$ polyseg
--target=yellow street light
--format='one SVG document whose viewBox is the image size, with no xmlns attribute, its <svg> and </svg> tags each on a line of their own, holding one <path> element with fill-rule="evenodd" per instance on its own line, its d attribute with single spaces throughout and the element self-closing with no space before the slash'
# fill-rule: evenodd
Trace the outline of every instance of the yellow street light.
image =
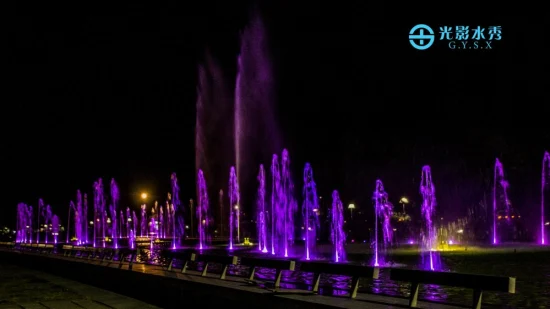
<svg viewBox="0 0 550 309">
<path fill-rule="evenodd" d="M 148 194 L 144 192 L 142 193 L 141 194 L 141 198 L 145 200 L 146 198 L 147 200 Z"/>
</svg>

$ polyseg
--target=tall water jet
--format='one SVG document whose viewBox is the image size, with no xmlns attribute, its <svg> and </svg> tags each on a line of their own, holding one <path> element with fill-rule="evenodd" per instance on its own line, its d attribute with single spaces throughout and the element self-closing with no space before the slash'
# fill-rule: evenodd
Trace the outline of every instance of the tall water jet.
<svg viewBox="0 0 550 309">
<path fill-rule="evenodd" d="M 499 215 L 499 208 L 504 208 L 504 217 L 509 220 L 510 216 L 510 203 L 508 195 L 509 182 L 505 179 L 504 168 L 502 164 L 498 158 L 497 158 L 495 162 L 494 170 L 493 191 L 493 244 L 498 244 L 497 222 Z M 498 194 L 499 188 L 501 189 L 501 195 Z M 504 204 L 504 207 L 500 207 L 500 204 Z M 499 203 L 499 200 L 503 202 Z"/>
<path fill-rule="evenodd" d="M 17 242 L 24 243 L 32 243 L 32 236 L 33 228 L 32 230 L 33 215 L 32 206 L 29 206 L 23 203 L 19 203 L 17 207 Z"/>
<path fill-rule="evenodd" d="M 60 224 L 59 223 L 59 219 L 57 215 L 53 215 L 52 218 L 51 222 L 52 226 L 52 232 L 54 243 L 57 244 L 58 240 L 59 228 Z"/>
<path fill-rule="evenodd" d="M 202 170 L 199 170 L 198 175 L 198 180 L 197 184 L 198 190 L 198 203 L 196 211 L 197 216 L 198 220 L 199 244 L 199 249 L 201 250 L 207 248 L 208 235 L 209 217 L 208 219 L 209 209 L 209 203 L 205 178 Z"/>
<path fill-rule="evenodd" d="M 265 176 L 265 172 L 263 164 L 260 164 L 258 178 L 259 185 L 258 189 L 257 200 L 257 228 L 258 246 L 258 250 L 264 253 L 268 252 L 267 248 L 266 221 L 265 223 L 266 214 L 266 210 L 265 206 L 266 202 L 265 199 L 266 191 Z"/>
<path fill-rule="evenodd" d="M 316 232 L 319 226 L 319 218 L 317 214 L 318 208 L 318 199 L 315 182 L 313 176 L 313 172 L 310 163 L 306 163 L 304 168 L 303 177 L 304 184 L 303 187 L 303 193 L 302 216 L 304 233 L 305 249 L 305 256 L 306 260 L 310 260 L 312 252 L 316 243 L 317 234 Z"/>
<path fill-rule="evenodd" d="M 268 39 L 268 33 L 258 11 L 253 11 L 248 24 L 240 35 L 240 51 L 237 61 L 237 74 L 235 87 L 234 128 L 234 142 L 236 170 L 242 184 L 252 183 L 245 171 L 253 169 L 248 164 L 258 158 L 262 161 L 267 160 L 272 153 L 281 147 L 278 123 L 276 119 L 275 103 L 276 97 L 274 76 Z M 269 141 L 269 147 L 261 146 L 265 141 Z"/>
<path fill-rule="evenodd" d="M 118 205 L 120 198 L 120 194 L 118 186 L 114 178 L 112 178 L 110 183 L 111 199 L 112 202 L 110 210 L 111 216 L 111 225 L 112 223 L 111 234 L 112 239 L 115 248 L 118 248 L 117 237 L 117 227 L 118 227 L 117 223 Z"/>
<path fill-rule="evenodd" d="M 540 225 L 541 231 L 541 244 L 545 245 L 545 228 L 544 230 L 545 224 L 545 191 L 548 185 L 550 187 L 550 152 L 545 152 L 543 157 L 542 166 L 541 190 L 541 227 Z"/>
<path fill-rule="evenodd" d="M 85 223 L 86 222 L 83 222 L 82 196 L 80 190 L 77 190 L 77 199 L 76 208 L 74 209 L 75 215 L 75 234 L 77 239 L 77 243 L 79 244 L 83 243 L 83 227 Z M 76 222 L 76 218 L 78 218 L 78 222 Z"/>
<path fill-rule="evenodd" d="M 380 223 L 382 223 L 382 246 L 384 254 L 387 253 L 388 246 L 391 242 L 392 237 L 391 218 L 393 206 L 388 200 L 388 195 L 384 188 L 383 182 L 381 180 L 377 180 L 373 197 L 375 212 L 375 225 L 374 248 L 374 266 L 379 266 L 385 262 L 380 253 L 380 238 L 379 231 Z"/>
<path fill-rule="evenodd" d="M 428 264 L 424 266 L 430 270 L 439 270 L 439 257 L 435 250 L 437 243 L 437 237 L 436 228 L 433 219 L 435 215 L 436 200 L 435 193 L 435 188 L 432 179 L 431 168 L 427 165 L 422 168 L 422 174 L 420 188 L 420 192 L 422 197 L 421 212 L 423 220 L 423 248 L 424 254 L 427 254 Z"/>
<path fill-rule="evenodd" d="M 333 261 L 337 263 L 346 261 L 346 254 L 344 246 L 346 241 L 346 238 L 344 230 L 344 224 L 343 205 L 340 199 L 338 191 L 334 190 L 332 194 L 331 221 L 331 241 L 333 245 Z"/>
<path fill-rule="evenodd" d="M 97 237 L 100 236 L 102 237 L 103 248 L 106 245 L 105 240 L 105 201 L 103 183 L 100 177 L 94 184 L 94 219 L 93 246 L 96 246 Z"/>
<path fill-rule="evenodd" d="M 290 159 L 288 151 L 285 148 L 282 153 L 281 164 L 281 175 L 278 193 L 278 208 L 276 217 L 279 222 L 278 223 L 277 228 L 280 234 L 279 239 L 283 241 L 282 246 L 284 254 L 284 257 L 288 257 L 290 246 L 293 244 L 295 235 L 294 226 L 294 220 L 298 207 L 297 201 L 294 197 L 294 184 L 292 180 L 290 166 Z"/>
<path fill-rule="evenodd" d="M 146 236 L 147 237 L 149 235 L 147 229 L 147 222 L 148 224 L 147 217 L 147 213 L 146 204 L 142 204 L 141 207 L 141 212 L 140 231 L 140 236 L 142 237 Z"/>
<path fill-rule="evenodd" d="M 89 238 L 88 231 L 88 199 L 87 194 L 84 194 L 83 197 L 83 211 L 82 209 L 83 215 L 83 227 L 84 239 L 84 243 L 88 244 L 89 242 L 88 236 Z"/>
<path fill-rule="evenodd" d="M 37 226 L 36 239 L 36 243 L 39 243 L 40 239 L 39 234 L 41 228 L 40 225 L 40 219 L 42 215 L 43 217 L 44 205 L 45 207 L 43 200 L 41 199 L 40 198 L 38 202 L 37 217 Z"/>
<path fill-rule="evenodd" d="M 52 213 L 50 205 L 47 205 L 45 208 L 44 216 L 45 232 L 45 243 L 47 243 L 49 242 L 48 235 L 50 232 L 51 231 L 50 226 L 52 217 Z"/>
<path fill-rule="evenodd" d="M 173 208 L 174 208 L 173 213 L 173 223 L 172 221 L 173 229 L 173 241 L 172 246 L 174 249 L 176 248 L 177 238 L 183 239 L 184 235 L 184 229 L 185 231 L 183 208 L 181 205 L 181 201 L 179 195 L 180 189 L 177 178 L 176 173 L 171 173 L 171 186 L 172 192 L 171 197 Z"/>
<path fill-rule="evenodd" d="M 280 173 L 278 157 L 276 154 L 273 154 L 271 166 L 272 185 L 271 192 L 271 251 L 272 255 L 276 255 L 276 251 L 275 247 L 277 242 L 276 231 L 278 208 L 278 198 L 280 182 L 281 177 Z"/>
<path fill-rule="evenodd" d="M 232 250 L 234 242 L 234 231 L 240 227 L 234 225 L 237 223 L 238 225 L 238 218 L 235 218 L 238 216 L 240 199 L 239 185 L 235 167 L 233 165 L 230 169 L 229 186 L 228 190 L 229 192 L 229 249 Z M 237 243 L 240 241 L 237 239 Z"/>
<path fill-rule="evenodd" d="M 81 232 L 80 228 L 81 226 L 81 222 L 80 213 L 76 204 L 72 201 L 70 203 L 69 211 L 69 215 L 67 229 L 67 243 L 69 243 L 71 239 L 70 236 L 70 214 L 72 210 L 73 216 L 74 224 L 73 226 L 75 238 L 78 244 L 81 238 Z"/>
<path fill-rule="evenodd" d="M 135 243 L 135 239 L 137 231 L 137 227 L 138 219 L 135 211 L 133 211 L 132 214 L 132 229 L 130 235 L 130 240 L 131 248 L 134 248 Z"/>
</svg>

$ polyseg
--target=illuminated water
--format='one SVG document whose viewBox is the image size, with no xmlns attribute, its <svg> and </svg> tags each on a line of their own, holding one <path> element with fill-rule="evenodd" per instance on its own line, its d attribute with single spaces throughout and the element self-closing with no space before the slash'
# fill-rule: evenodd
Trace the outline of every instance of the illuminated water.
<svg viewBox="0 0 550 309">
<path fill-rule="evenodd" d="M 504 172 L 504 168 L 502 164 L 498 158 L 497 158 L 495 162 L 494 170 L 493 191 L 493 244 L 499 243 L 498 230 L 498 225 L 497 223 L 500 215 L 502 219 L 502 213 L 504 216 L 506 223 L 509 223 L 510 217 L 510 202 L 508 196 L 508 192 L 509 184 L 505 177 Z"/>
<path fill-rule="evenodd" d="M 543 158 L 542 165 L 541 188 L 541 216 L 540 221 L 541 219 L 540 228 L 541 238 L 540 240 L 543 245 L 546 243 L 545 234 L 545 226 L 546 222 L 545 211 L 545 192 L 550 185 L 550 153 L 545 151 Z"/>
<path fill-rule="evenodd" d="M 302 205 L 302 235 L 305 245 L 305 260 L 311 260 L 317 237 L 317 231 L 319 227 L 319 217 L 317 211 L 319 210 L 317 190 L 313 175 L 313 171 L 310 164 L 306 162 L 303 173 L 303 179 L 304 183 L 302 193 L 303 202 Z"/>
<path fill-rule="evenodd" d="M 374 238 L 374 258 L 373 265 L 378 266 L 385 265 L 386 260 L 385 255 L 390 244 L 391 244 L 393 231 L 391 225 L 391 221 L 393 206 L 388 200 L 388 195 L 381 180 L 377 180 L 373 197 L 375 211 Z M 382 242 L 380 245 L 380 238 L 379 231 L 381 226 L 382 234 Z"/>
<path fill-rule="evenodd" d="M 431 168 L 427 165 L 422 168 L 422 173 L 420 191 L 422 198 L 421 210 L 423 222 L 422 235 L 423 252 L 422 256 L 425 260 L 424 265 L 424 269 L 433 270 L 441 270 L 441 266 L 438 252 L 434 250 L 437 246 L 437 234 L 434 220 L 436 203 L 435 188 L 432 179 Z"/>
<path fill-rule="evenodd" d="M 346 250 L 345 252 L 346 236 L 344 230 L 344 224 L 343 205 L 340 199 L 338 191 L 334 190 L 332 194 L 331 219 L 331 240 L 333 248 L 333 261 L 337 263 L 346 261 Z"/>
<path fill-rule="evenodd" d="M 267 216 L 266 209 L 266 186 L 265 171 L 262 163 L 259 168 L 258 181 L 258 189 L 256 205 L 256 224 L 258 243 L 258 250 L 264 253 L 268 253 L 267 246 L 267 224 L 266 220 Z"/>
</svg>

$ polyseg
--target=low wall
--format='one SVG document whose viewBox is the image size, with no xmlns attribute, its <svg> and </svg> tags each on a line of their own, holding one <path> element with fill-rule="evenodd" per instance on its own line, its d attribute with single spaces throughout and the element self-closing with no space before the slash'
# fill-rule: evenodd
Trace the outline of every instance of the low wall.
<svg viewBox="0 0 550 309">
<path fill-rule="evenodd" d="M 0 251 L 0 262 L 12 264 L 49 273 L 94 286 L 143 301 L 154 305 L 169 309 L 179 309 L 185 306 L 218 306 L 227 308 L 233 306 L 243 308 L 257 308 L 268 309 L 283 308 L 287 309 L 330 308 L 334 307 L 278 297 L 270 293 L 257 293 L 213 285 L 148 274 L 87 263 L 31 254 L 27 254 L 11 251 Z"/>
</svg>

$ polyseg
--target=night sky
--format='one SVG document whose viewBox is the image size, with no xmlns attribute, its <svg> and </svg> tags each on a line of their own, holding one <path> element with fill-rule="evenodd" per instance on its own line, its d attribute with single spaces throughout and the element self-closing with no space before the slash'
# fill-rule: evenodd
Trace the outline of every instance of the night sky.
<svg viewBox="0 0 550 309">
<path fill-rule="evenodd" d="M 512 203 L 525 214 L 534 211 L 540 195 L 540 168 L 544 150 L 550 148 L 547 35 L 540 9 L 509 6 L 482 8 L 464 3 L 451 7 L 396 4 L 392 9 L 366 1 L 338 1 L 338 7 L 311 1 L 273 1 L 259 6 L 270 39 L 276 94 L 275 113 L 283 146 L 290 150 L 297 187 L 301 187 L 301 171 L 306 161 L 312 164 L 320 195 L 327 196 L 338 188 L 345 203 L 354 202 L 360 208 L 371 208 L 370 198 L 377 177 L 383 180 L 394 204 L 402 195 L 417 201 L 421 166 L 431 164 L 441 212 L 453 216 L 464 215 L 467 205 L 476 204 L 489 192 L 495 156 L 501 158 L 510 182 Z M 199 6 L 178 0 L 178 4 L 88 6 L 54 7 L 50 5 L 16 7 L 8 27 L 4 74 L 1 169 L 4 180 L 1 224 L 14 225 L 16 204 L 21 201 L 35 206 L 40 196 L 63 218 L 78 188 L 91 195 L 93 182 L 101 176 L 106 184 L 113 176 L 120 185 L 123 206 L 138 207 L 138 193 L 145 190 L 162 201 L 170 186 L 170 172 L 177 172 L 184 200 L 195 197 L 195 126 L 198 65 L 203 62 L 206 49 L 221 63 L 228 89 L 234 89 L 240 30 L 246 25 L 251 8 L 248 3 L 201 1 Z M 450 50 L 442 43 L 422 52 L 410 47 L 407 32 L 418 23 L 434 25 L 502 26 L 502 40 L 493 45 L 493 50 Z M 253 197 L 256 170 L 250 171 L 241 195 Z M 210 195 L 215 202 L 217 190 L 228 187 L 226 176 L 211 181 Z M 223 175 L 229 175 L 229 165 L 219 162 Z M 232 158 L 232 148 L 218 150 Z"/>
</svg>

